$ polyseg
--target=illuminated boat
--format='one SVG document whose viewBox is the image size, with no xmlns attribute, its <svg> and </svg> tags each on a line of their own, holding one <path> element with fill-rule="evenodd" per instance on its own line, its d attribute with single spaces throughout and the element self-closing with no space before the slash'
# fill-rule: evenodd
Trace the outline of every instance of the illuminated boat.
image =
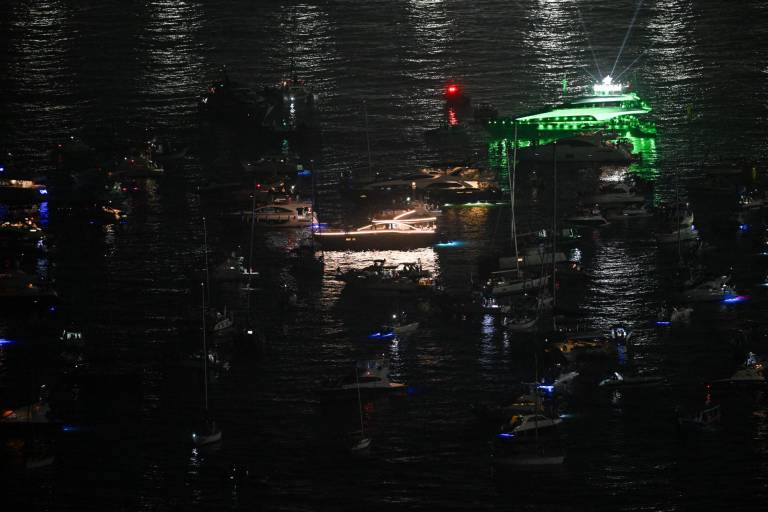
<svg viewBox="0 0 768 512">
<path fill-rule="evenodd" d="M 337 229 L 322 229 L 315 232 L 314 236 L 324 250 L 365 250 L 370 249 L 385 250 L 408 249 L 431 246 L 436 242 L 436 216 L 424 215 L 414 209 L 399 214 L 387 219 L 373 219 L 371 223 L 352 231 Z"/>
<path fill-rule="evenodd" d="M 23 204 L 31 204 L 46 201 L 48 192 L 45 185 L 34 180 L 21 178 L 17 179 L 0 179 L 0 200 L 6 203 Z"/>
<path fill-rule="evenodd" d="M 493 297 L 497 297 L 506 295 L 521 294 L 530 291 L 537 290 L 542 287 L 546 286 L 549 281 L 549 275 L 545 275 L 537 277 L 530 277 L 519 271 L 514 270 L 492 272 L 486 286 L 487 293 Z"/>
<path fill-rule="evenodd" d="M 296 228 L 307 227 L 317 223 L 317 219 L 313 211 L 313 207 L 311 201 L 296 201 L 289 199 L 278 199 L 271 204 L 250 210 L 236 212 L 230 215 L 240 216 L 245 221 L 249 223 L 254 219 L 256 227 L 273 228 Z"/>
<path fill-rule="evenodd" d="M 641 203 L 645 202 L 645 198 L 641 195 L 636 193 L 635 188 L 623 183 L 615 183 L 602 186 L 597 193 L 587 198 L 587 202 L 593 203 L 601 205 L 621 205 L 635 203 Z"/>
<path fill-rule="evenodd" d="M 565 222 L 573 225 L 582 226 L 604 226 L 609 224 L 609 223 L 600 211 L 599 207 L 595 206 L 593 208 L 581 207 L 572 215 L 564 219 Z"/>
<path fill-rule="evenodd" d="M 403 390 L 406 388 L 406 384 L 390 381 L 390 376 L 389 361 L 385 359 L 370 360 L 360 361 L 356 364 L 355 374 L 333 381 L 327 381 L 322 390 L 327 393 L 337 393 L 358 392 L 365 393 Z"/>
<path fill-rule="evenodd" d="M 390 179 L 374 181 L 357 188 L 355 192 L 358 197 L 366 197 L 399 193 L 426 195 L 443 202 L 457 202 L 492 198 L 499 194 L 499 189 L 494 176 L 474 167 L 454 167 L 447 169 L 440 169 L 424 168 L 419 171 Z"/>
<path fill-rule="evenodd" d="M 636 137 L 653 137 L 656 133 L 655 122 L 646 119 L 652 108 L 634 92 L 627 91 L 628 87 L 624 84 L 614 82 L 612 76 L 606 76 L 601 82 L 593 84 L 593 94 L 573 99 L 560 105 L 515 118 L 503 118 L 489 121 L 487 127 L 494 135 L 507 136 L 512 134 L 517 123 L 519 138 L 534 140 L 546 139 L 550 140 L 579 132 L 605 130 L 622 134 L 629 134 Z"/>
<path fill-rule="evenodd" d="M 666 380 L 664 377 L 652 375 L 645 375 L 625 376 L 618 372 L 614 372 L 613 375 L 600 381 L 599 387 L 607 389 L 617 389 L 636 388 L 653 387 L 666 384 Z"/>
<path fill-rule="evenodd" d="M 385 265 L 385 260 L 375 260 L 372 265 L 361 269 L 354 269 L 343 271 L 338 267 L 336 274 L 336 279 L 345 282 L 350 287 L 371 292 L 393 292 L 402 293 L 428 291 L 433 288 L 434 282 L 430 271 L 424 270 L 419 262 L 411 262 L 398 265 Z"/>
</svg>

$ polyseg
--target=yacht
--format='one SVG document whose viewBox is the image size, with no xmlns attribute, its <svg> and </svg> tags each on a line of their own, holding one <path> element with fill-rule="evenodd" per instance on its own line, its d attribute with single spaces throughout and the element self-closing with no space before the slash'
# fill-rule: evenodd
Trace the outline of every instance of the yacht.
<svg viewBox="0 0 768 512">
<path fill-rule="evenodd" d="M 564 221 L 567 223 L 578 226 L 588 226 L 601 227 L 609 224 L 608 220 L 602 215 L 599 207 L 596 205 L 590 208 L 584 207 L 578 208 L 575 213 L 565 218 Z"/>
<path fill-rule="evenodd" d="M 645 204 L 639 205 L 633 204 L 617 210 L 611 210 L 607 212 L 606 217 L 609 220 L 625 220 L 649 218 L 655 214 Z"/>
<path fill-rule="evenodd" d="M 665 384 L 666 380 L 660 376 L 645 375 L 625 376 L 618 372 L 614 372 L 612 376 L 604 379 L 599 382 L 599 387 L 607 389 L 631 388 L 644 387 L 653 387 Z"/>
<path fill-rule="evenodd" d="M 502 257 L 499 258 L 499 269 L 506 270 L 521 267 L 537 267 L 543 265 L 551 265 L 553 261 L 552 253 L 542 246 L 532 246 L 523 250 L 517 258 L 517 263 L 514 256 Z M 555 255 L 555 263 L 563 263 L 569 261 L 564 252 L 557 252 Z"/>
<path fill-rule="evenodd" d="M 617 205 L 622 205 L 634 203 L 645 203 L 645 198 L 641 195 L 637 194 L 634 188 L 624 183 L 612 183 L 604 185 L 599 189 L 598 193 L 588 198 L 588 202 L 602 206 Z"/>
<path fill-rule="evenodd" d="M 628 85 L 617 82 L 609 75 L 592 86 L 592 93 L 558 105 L 515 118 L 502 118 L 489 121 L 487 127 L 494 135 L 509 136 L 515 129 L 516 124 L 521 138 L 536 139 L 560 137 L 579 132 L 587 131 L 606 130 L 623 134 L 628 133 L 636 137 L 654 137 L 656 133 L 655 123 L 647 118 L 652 109 L 637 93 L 630 91 Z"/>
<path fill-rule="evenodd" d="M 506 434 L 510 437 L 533 436 L 538 429 L 538 434 L 546 434 L 548 429 L 552 429 L 562 423 L 562 419 L 558 418 L 551 418 L 539 413 L 532 413 L 534 414 L 516 415 L 512 416 L 508 422 L 502 426 L 502 434 Z"/>
<path fill-rule="evenodd" d="M 317 224 L 317 219 L 313 211 L 313 207 L 311 201 L 298 201 L 291 199 L 277 199 L 268 205 L 262 206 L 253 210 L 244 210 L 233 213 L 250 224 L 252 219 L 255 220 L 255 226 L 269 228 L 298 228 L 311 226 Z"/>
<path fill-rule="evenodd" d="M 349 286 L 355 288 L 373 292 L 414 292 L 431 290 L 434 284 L 431 272 L 424 270 L 419 262 L 410 262 L 397 265 L 385 265 L 385 260 L 375 260 L 373 264 L 361 269 L 354 269 L 343 271 L 339 267 L 336 272 L 336 279 L 343 281 Z"/>
<path fill-rule="evenodd" d="M 0 180 L 0 200 L 4 203 L 10 203 L 19 204 L 17 203 L 31 204 L 46 201 L 48 190 L 44 184 L 32 179 L 19 178 L 15 179 L 8 179 L 4 178 Z"/>
<path fill-rule="evenodd" d="M 321 229 L 315 232 L 314 236 L 324 250 L 358 250 L 377 249 L 381 250 L 418 248 L 433 245 L 436 240 L 436 217 L 413 208 L 388 218 L 375 218 L 368 224 L 354 230 L 332 229 Z"/>
<path fill-rule="evenodd" d="M 717 380 L 712 384 L 725 384 L 743 386 L 763 386 L 767 383 L 764 363 L 753 353 L 750 351 L 745 362 L 730 378 Z"/>
<path fill-rule="evenodd" d="M 327 393 L 335 393 L 358 392 L 377 392 L 405 390 L 406 384 L 390 381 L 389 376 L 389 361 L 386 359 L 376 359 L 374 360 L 367 360 L 358 362 L 356 366 L 356 374 L 334 381 L 328 381 L 323 389 Z"/>
<path fill-rule="evenodd" d="M 550 162 L 554 159 L 560 163 L 600 163 L 623 164 L 634 162 L 638 158 L 631 153 L 625 144 L 607 141 L 601 131 L 591 134 L 579 135 L 562 139 L 543 145 L 532 145 L 518 150 L 518 157 L 521 162 Z"/>
<path fill-rule="evenodd" d="M 425 168 L 414 173 L 408 174 L 391 179 L 375 181 L 359 187 L 358 192 L 364 196 L 376 194 L 396 192 L 437 194 L 450 192 L 454 194 L 472 195 L 475 199 L 479 194 L 493 192 L 497 190 L 494 178 L 477 168 L 469 167 L 452 167 L 454 168 L 442 169 Z"/>
</svg>

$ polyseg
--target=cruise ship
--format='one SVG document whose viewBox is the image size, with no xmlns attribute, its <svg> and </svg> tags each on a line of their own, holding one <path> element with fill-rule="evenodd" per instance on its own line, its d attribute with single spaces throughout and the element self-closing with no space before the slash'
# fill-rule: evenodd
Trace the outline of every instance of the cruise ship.
<svg viewBox="0 0 768 512">
<path fill-rule="evenodd" d="M 643 100 L 625 84 L 614 82 L 612 76 L 606 76 L 602 81 L 593 85 L 593 94 L 577 98 L 557 106 L 514 118 L 501 118 L 488 121 L 487 128 L 494 136 L 505 137 L 513 136 L 517 124 L 517 135 L 523 146 L 527 145 L 524 141 L 535 141 L 540 144 L 545 144 L 555 139 L 579 133 L 602 130 L 616 133 L 622 136 L 643 137 L 654 137 L 656 133 L 655 123 L 648 116 L 652 110 L 648 103 Z"/>
</svg>

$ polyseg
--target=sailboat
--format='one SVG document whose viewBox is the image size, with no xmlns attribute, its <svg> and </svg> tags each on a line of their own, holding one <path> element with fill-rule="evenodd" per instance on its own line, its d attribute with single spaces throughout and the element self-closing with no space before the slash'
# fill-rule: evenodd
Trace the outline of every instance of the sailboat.
<svg viewBox="0 0 768 512">
<path fill-rule="evenodd" d="M 205 422 L 203 429 L 199 432 L 192 433 L 192 439 L 195 446 L 202 446 L 215 443 L 222 439 L 222 433 L 212 418 L 208 415 L 208 374 L 207 370 L 208 364 L 208 353 L 206 341 L 206 309 L 205 305 L 206 291 L 205 283 L 201 283 L 202 305 L 202 349 L 203 371 L 203 398 Z"/>
<path fill-rule="evenodd" d="M 516 467 L 549 466 L 562 465 L 565 459 L 559 440 L 557 426 L 563 421 L 559 418 L 551 418 L 541 413 L 542 408 L 540 395 L 537 389 L 535 395 L 536 406 L 533 413 L 512 417 L 508 424 L 502 427 L 502 432 L 496 436 L 496 463 L 506 466 Z M 538 357 L 535 357 L 535 381 L 538 382 Z"/>
<path fill-rule="evenodd" d="M 358 374 L 357 370 L 355 371 L 356 379 L 358 405 L 360 420 L 360 427 L 361 425 L 360 435 L 350 449 L 352 454 L 358 456 L 368 455 L 372 441 L 371 437 L 366 437 L 364 429 L 364 425 L 362 405 L 360 387 Z"/>
<path fill-rule="evenodd" d="M 249 257 L 248 262 L 248 267 L 242 270 L 242 276 L 247 278 L 247 285 L 241 289 L 247 291 L 253 291 L 257 289 L 252 286 L 252 278 L 260 275 L 258 272 L 254 271 L 253 262 L 254 228 L 255 230 L 255 210 L 256 202 L 255 185 L 252 194 L 252 205 L 251 214 L 250 237 Z"/>
</svg>

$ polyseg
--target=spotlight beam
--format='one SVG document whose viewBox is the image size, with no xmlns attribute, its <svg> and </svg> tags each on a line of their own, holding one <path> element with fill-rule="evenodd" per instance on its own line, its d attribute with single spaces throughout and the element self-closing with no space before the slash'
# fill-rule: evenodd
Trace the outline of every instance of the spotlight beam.
<svg viewBox="0 0 768 512">
<path fill-rule="evenodd" d="M 624 39 L 621 46 L 614 63 L 611 71 L 609 75 L 612 75 L 614 72 L 617 64 L 622 54 L 629 36 L 633 27 L 640 9 L 643 3 L 643 0 L 638 0 L 636 8 L 631 21 L 629 25 L 625 34 Z"/>
<path fill-rule="evenodd" d="M 595 64 L 598 76 L 602 75 L 594 50 L 594 48 L 589 37 L 589 35 L 585 27 L 582 16 L 580 6 L 579 8 L 578 3 L 574 2 L 576 6 L 577 13 L 582 29 L 587 40 L 588 45 L 593 58 L 594 64 Z"/>
</svg>

